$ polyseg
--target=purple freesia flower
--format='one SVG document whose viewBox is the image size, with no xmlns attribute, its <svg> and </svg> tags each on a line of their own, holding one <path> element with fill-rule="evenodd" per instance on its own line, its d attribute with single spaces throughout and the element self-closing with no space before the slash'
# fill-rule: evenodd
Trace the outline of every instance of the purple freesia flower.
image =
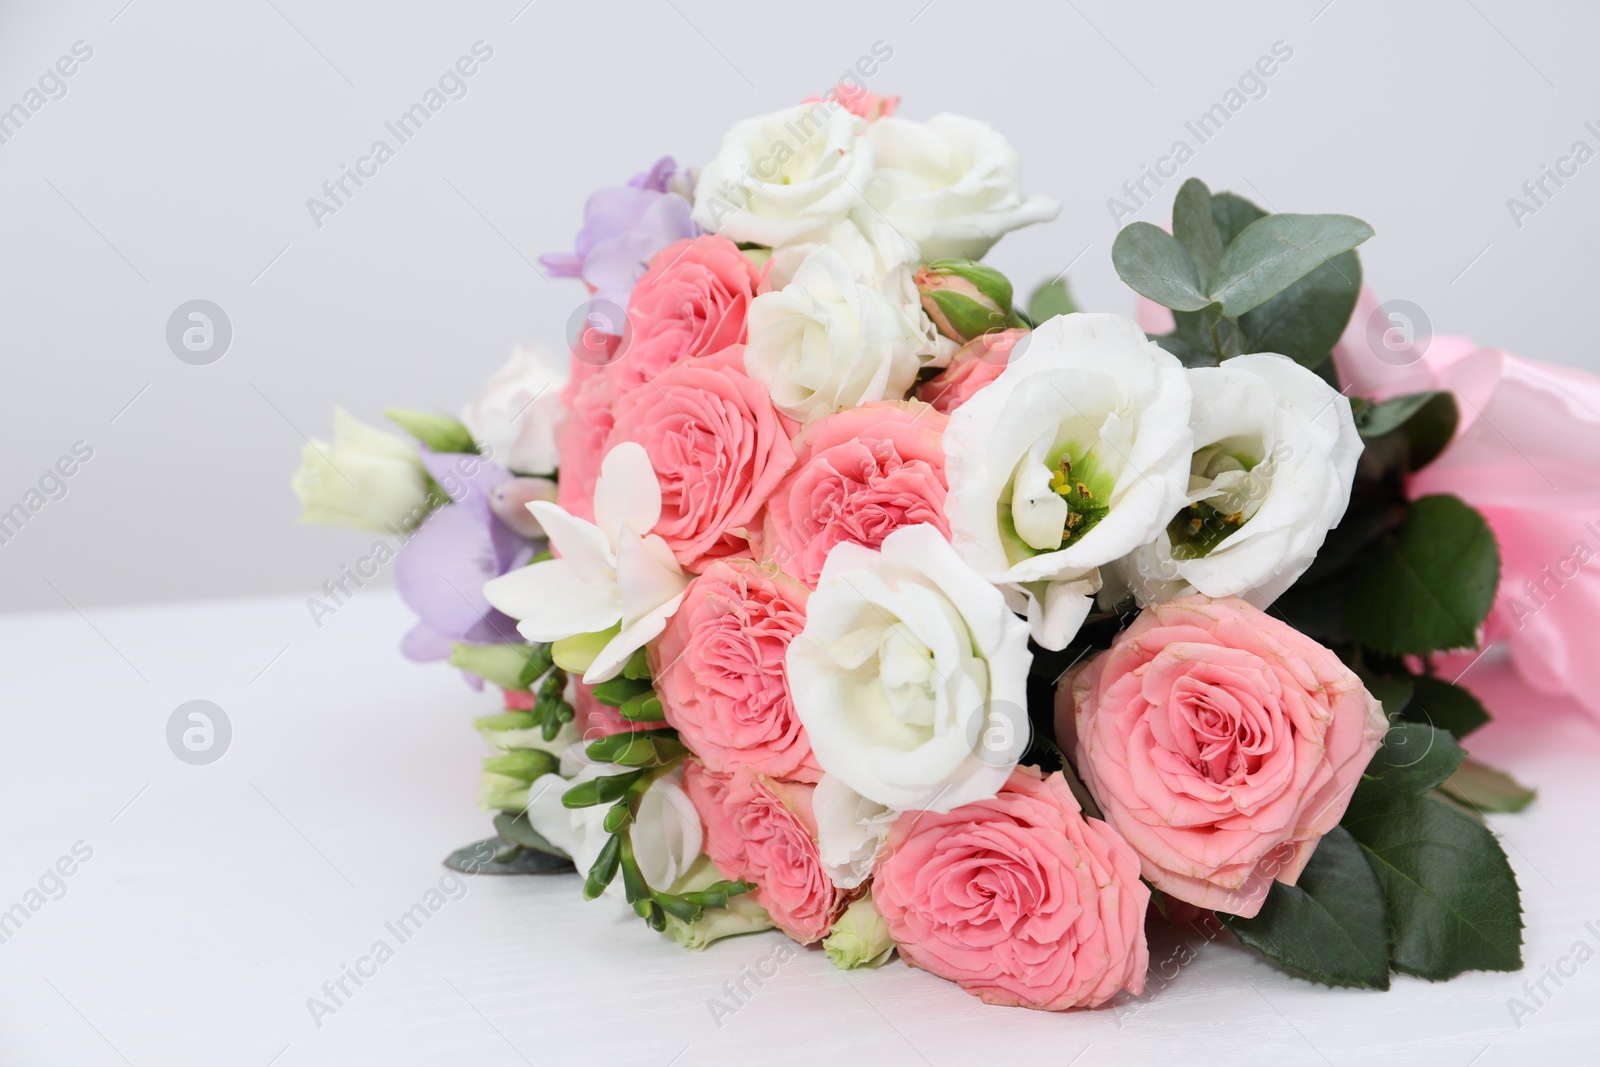
<svg viewBox="0 0 1600 1067">
<path fill-rule="evenodd" d="M 432 477 L 453 499 L 426 519 L 400 551 L 396 564 L 396 583 L 402 599 L 420 618 L 400 647 L 407 658 L 421 662 L 448 658 L 453 642 L 480 643 L 520 642 L 515 620 L 492 608 L 482 594 L 484 582 L 525 564 L 540 546 L 516 534 L 493 514 L 489 503 L 491 491 L 514 477 L 505 467 L 471 455 L 435 453 L 420 445 L 421 459 Z M 468 676 L 480 688 L 482 683 Z"/>
<path fill-rule="evenodd" d="M 694 236 L 697 230 L 690 218 L 693 177 L 688 170 L 678 170 L 672 157 L 663 157 L 648 171 L 635 176 L 626 186 L 602 188 L 590 196 L 584 208 L 584 226 L 576 235 L 573 252 L 542 255 L 538 261 L 554 276 L 580 278 L 590 286 L 593 300 L 610 302 L 625 310 L 633 288 L 655 254 L 676 240 Z"/>
</svg>

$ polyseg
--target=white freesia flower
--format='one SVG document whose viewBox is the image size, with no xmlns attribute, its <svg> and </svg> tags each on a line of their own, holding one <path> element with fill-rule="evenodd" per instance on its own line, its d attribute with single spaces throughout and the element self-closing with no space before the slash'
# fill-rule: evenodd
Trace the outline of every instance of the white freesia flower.
<svg viewBox="0 0 1600 1067">
<path fill-rule="evenodd" d="M 1031 660 L 1026 629 L 993 587 L 961 561 L 936 528 L 922 523 L 889 533 L 878 550 L 846 542 L 831 549 L 815 592 L 808 598 L 806 629 L 790 643 L 785 664 L 794 704 L 822 770 L 870 801 L 890 808 L 944 811 L 994 795 L 1010 775 L 1026 738 L 1026 677 Z M 1018 743 L 995 745 L 998 736 Z"/>
<path fill-rule="evenodd" d="M 646 881 L 652 888 L 673 893 L 695 864 L 703 847 L 703 827 L 695 810 L 681 786 L 681 768 L 654 781 L 641 799 L 630 834 L 635 858 Z M 588 873 L 608 835 L 602 824 L 610 804 L 573 809 L 565 808 L 560 799 L 568 789 L 600 776 L 625 773 L 636 768 L 584 761 L 571 778 L 549 773 L 535 780 L 529 787 L 528 819 L 533 828 L 553 844 L 569 854 L 581 875 Z M 621 900 L 624 894 L 620 875 L 607 887 L 606 894 Z"/>
<path fill-rule="evenodd" d="M 301 462 L 292 478 L 292 487 L 302 504 L 301 522 L 350 527 L 377 532 L 412 528 L 430 511 L 427 476 L 416 444 L 363 423 L 338 408 L 334 415 L 335 436 L 331 443 L 312 439 L 302 449 Z"/>
<path fill-rule="evenodd" d="M 1190 388 L 1182 366 L 1129 320 L 1113 315 L 1072 314 L 1048 320 L 1016 347 L 1002 375 L 951 414 L 944 441 L 950 491 L 946 504 L 956 550 L 969 565 L 1003 588 L 1012 606 L 1027 615 L 1034 639 L 1046 649 L 1064 649 L 1086 616 L 1101 580 L 1099 568 L 1154 540 L 1185 501 L 1192 448 Z"/>
<path fill-rule="evenodd" d="M 520 568 L 485 583 L 484 595 L 495 608 L 519 620 L 518 630 L 528 641 L 545 642 L 621 627 L 601 650 L 583 677 L 589 685 L 614 677 L 635 651 L 660 634 L 680 603 L 688 581 L 662 538 L 649 532 L 661 517 L 660 487 L 643 446 L 624 441 L 605 455 L 595 490 L 595 524 L 578 519 L 551 502 L 533 501 L 527 508 L 540 523 L 557 557 Z"/>
<path fill-rule="evenodd" d="M 844 889 L 853 889 L 862 884 L 873 873 L 878 855 L 899 812 L 860 795 L 836 775 L 823 774 L 812 795 L 813 814 L 817 824 L 819 854 L 825 871 L 834 885 Z"/>
<path fill-rule="evenodd" d="M 942 113 L 924 123 L 891 116 L 871 123 L 866 134 L 873 147 L 876 167 L 866 191 L 867 200 L 897 230 L 920 245 L 924 260 L 947 258 L 979 259 L 1007 232 L 1055 218 L 1061 206 L 1042 196 L 1023 197 L 1019 189 L 1018 152 L 987 122 Z"/>
<path fill-rule="evenodd" d="M 866 138 L 867 122 L 843 109 L 820 103 L 798 106 L 739 122 L 726 134 L 717 156 L 702 172 L 696 186 L 692 220 L 703 229 L 737 241 L 775 247 L 814 236 L 841 219 L 862 202 L 864 188 L 872 170 L 872 149 Z"/>
<path fill-rule="evenodd" d="M 486 448 L 495 460 L 515 472 L 525 474 L 550 474 L 557 469 L 557 434 L 567 414 L 560 394 L 568 378 L 567 362 L 545 349 L 529 345 L 518 346 L 506 364 L 486 382 L 476 399 L 466 408 L 462 418 L 477 443 Z"/>
<path fill-rule="evenodd" d="M 1132 590 L 1142 606 L 1196 591 L 1214 597 L 1237 595 L 1264 610 L 1308 568 L 1345 510 L 1362 445 L 1348 400 L 1316 374 L 1282 355 L 1258 354 L 1231 358 L 1219 366 L 1186 372 L 1194 394 L 1193 425 L 1195 451 L 1190 464 L 1188 505 L 1152 542 L 1117 564 L 1118 578 Z"/>
<path fill-rule="evenodd" d="M 920 363 L 901 313 L 874 287 L 860 283 L 838 248 L 824 244 L 811 251 L 784 290 L 761 294 L 751 304 L 748 315 L 748 341 L 745 352 L 745 371 L 768 386 L 775 407 L 802 422 L 874 400 L 902 397 L 915 380 Z"/>
</svg>

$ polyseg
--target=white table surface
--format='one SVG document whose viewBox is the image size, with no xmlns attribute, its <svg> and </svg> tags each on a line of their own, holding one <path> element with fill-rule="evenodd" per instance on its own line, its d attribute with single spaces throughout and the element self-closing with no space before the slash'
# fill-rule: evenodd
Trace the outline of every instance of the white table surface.
<svg viewBox="0 0 1600 1067">
<path fill-rule="evenodd" d="M 989 1007 L 948 983 L 895 962 L 875 971 L 837 972 L 818 950 L 801 951 L 718 1026 L 707 1001 L 782 943 L 774 932 L 687 953 L 605 902 L 583 903 L 575 877 L 476 877 L 403 945 L 384 927 L 439 885 L 444 854 L 489 832 L 473 798 L 482 746 L 469 720 L 496 708 L 494 695 L 470 691 L 449 668 L 411 666 L 394 647 L 410 620 L 391 593 L 370 589 L 315 629 L 302 601 L 281 599 L 0 617 L 0 787 L 5 833 L 0 858 L 0 910 L 11 907 L 80 840 L 94 853 L 0 948 L 0 1064 L 102 1065 L 561 1064 L 907 1063 L 1170 1064 L 1450 1064 L 1600 1063 L 1600 962 L 1590 960 L 1517 1026 L 1507 1002 L 1584 941 L 1600 952 L 1600 726 L 1573 707 L 1526 694 L 1502 667 L 1486 660 L 1467 677 L 1503 716 L 1470 741 L 1472 750 L 1542 789 L 1528 813 L 1494 818 L 1521 884 L 1527 917 L 1524 973 L 1469 975 L 1443 985 L 1400 977 L 1388 993 L 1323 989 L 1288 977 L 1223 938 L 1153 936 L 1152 969 L 1178 976 L 1157 993 L 1114 1010 L 1059 1015 Z M 177 705 L 199 697 L 221 705 L 234 728 L 227 755 L 206 767 L 183 764 L 166 746 L 166 722 Z M 382 938 L 396 953 L 319 1028 L 306 1002 Z"/>
</svg>

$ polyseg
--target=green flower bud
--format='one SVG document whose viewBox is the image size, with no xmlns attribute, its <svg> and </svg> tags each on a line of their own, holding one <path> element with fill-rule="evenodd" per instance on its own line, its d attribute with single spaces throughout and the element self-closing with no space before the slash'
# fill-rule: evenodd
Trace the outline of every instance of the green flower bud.
<svg viewBox="0 0 1600 1067">
<path fill-rule="evenodd" d="M 1010 327 L 1026 325 L 1012 310 L 1013 292 L 1010 282 L 997 271 L 980 263 L 962 260 L 939 260 L 917 271 L 915 282 L 921 297 L 922 306 L 941 334 L 963 344 L 978 336 Z"/>
<path fill-rule="evenodd" d="M 840 969 L 851 969 L 859 967 L 875 967 L 886 961 L 895 947 L 886 924 L 873 905 L 870 896 L 864 896 L 851 903 L 835 923 L 830 933 L 823 941 L 823 946 L 831 962 Z"/>
<path fill-rule="evenodd" d="M 481 775 L 478 798 L 480 807 L 485 810 L 495 810 L 515 813 L 526 810 L 529 800 L 529 782 L 514 776 L 498 773 L 486 769 Z"/>
<path fill-rule="evenodd" d="M 667 914 L 664 933 L 687 949 L 702 950 L 721 938 L 762 931 L 773 927 L 766 911 L 746 893 L 727 898 L 726 907 L 705 907 L 699 919 L 687 924 Z M 685 875 L 673 886 L 673 892 L 680 894 L 693 894 L 721 881 L 720 875 L 707 857 L 701 856 Z"/>
<path fill-rule="evenodd" d="M 538 749 L 521 749 L 485 759 L 483 767 L 486 772 L 513 777 L 529 783 L 546 774 L 555 773 L 559 763 L 559 757 L 547 751 Z"/>
<path fill-rule="evenodd" d="M 576 635 L 556 641 L 551 647 L 556 665 L 571 673 L 580 675 L 587 671 L 602 650 L 620 631 L 620 623 L 606 630 L 593 633 Z"/>
<path fill-rule="evenodd" d="M 411 410 L 393 408 L 385 411 L 385 417 L 428 446 L 431 451 L 438 453 L 467 453 L 476 454 L 478 450 L 467 427 L 451 416 Z"/>
<path fill-rule="evenodd" d="M 449 663 L 503 689 L 526 691 L 531 684 L 549 671 L 552 663 L 549 646 L 514 643 L 477 645 L 473 644 L 454 643 Z"/>
</svg>

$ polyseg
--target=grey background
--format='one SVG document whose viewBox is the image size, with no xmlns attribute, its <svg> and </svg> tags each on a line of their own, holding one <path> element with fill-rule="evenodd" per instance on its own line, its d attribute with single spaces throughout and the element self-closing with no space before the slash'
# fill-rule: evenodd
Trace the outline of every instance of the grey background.
<svg viewBox="0 0 1600 1067">
<path fill-rule="evenodd" d="M 7 509 L 81 439 L 95 455 L 0 553 L 0 611 L 270 593 L 310 594 L 373 543 L 369 534 L 299 527 L 288 483 L 304 435 L 328 436 L 334 403 L 374 422 L 388 405 L 457 409 L 520 339 L 559 345 L 581 287 L 543 279 L 529 261 L 569 245 L 587 195 L 668 155 L 701 164 L 733 121 L 821 92 L 878 39 L 895 50 L 871 87 L 901 95 L 913 119 L 949 110 L 994 121 L 1022 152 L 1025 188 L 1063 202 L 1059 220 L 1006 237 L 990 258 L 1024 290 L 1065 269 L 1086 308 L 1127 312 L 1132 302 L 1108 263 L 1114 227 L 1105 201 L 1168 149 L 1277 40 L 1295 53 L 1137 218 L 1163 221 L 1178 180 L 1195 174 L 1277 210 L 1347 212 L 1371 221 L 1379 235 L 1362 250 L 1367 278 L 1382 297 L 1415 300 L 1436 326 L 1537 358 L 1600 370 L 1590 325 L 1600 233 L 1600 160 L 1591 161 L 1518 230 L 1505 201 L 1581 138 L 1600 149 L 1600 69 L 1592 62 L 1600 17 L 1596 4 L 1458 0 L 1403 4 L 1355 0 L 1211 4 L 836 2 L 756 6 L 703 0 L 320 3 L 303 0 L 150 0 L 55 3 L 0 2 L 0 108 L 10 107 L 79 39 L 95 54 L 0 152 L 0 506 Z M 305 203 L 481 39 L 495 52 L 454 99 L 334 216 L 316 228 Z M 165 344 L 168 315 L 193 298 L 217 302 L 233 322 L 231 350 L 209 367 L 181 363 Z"/>
</svg>

